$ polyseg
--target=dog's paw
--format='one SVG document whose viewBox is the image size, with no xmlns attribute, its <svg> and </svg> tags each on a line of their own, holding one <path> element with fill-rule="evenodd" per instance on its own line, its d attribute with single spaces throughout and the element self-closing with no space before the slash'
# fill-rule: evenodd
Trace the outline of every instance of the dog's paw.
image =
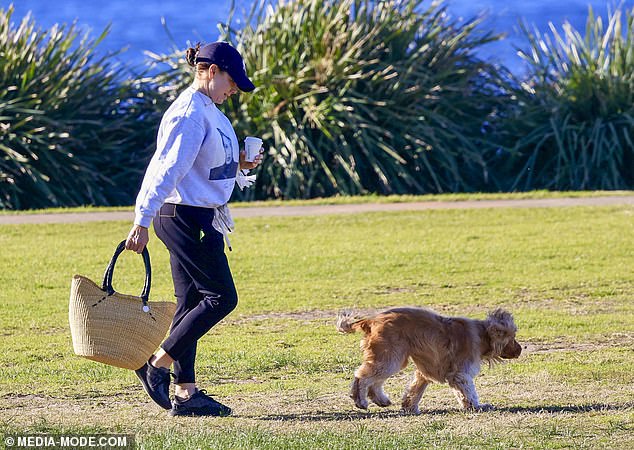
<svg viewBox="0 0 634 450">
<path fill-rule="evenodd" d="M 495 408 L 493 405 L 484 403 L 486 404 L 480 404 L 474 407 L 473 410 L 476 411 L 481 412 L 485 412 L 495 410 Z"/>
<path fill-rule="evenodd" d="M 377 406 L 382 407 L 388 407 L 392 405 L 392 402 L 388 399 L 372 399 L 372 400 Z"/>
<path fill-rule="evenodd" d="M 355 399 L 355 406 L 360 409 L 364 410 L 368 410 L 368 402 L 366 401 L 356 401 Z"/>
<path fill-rule="evenodd" d="M 387 407 L 391 405 L 392 403 L 390 399 L 383 393 L 382 395 L 377 393 L 374 389 L 370 389 L 368 396 L 373 403 L 380 407 Z"/>
<path fill-rule="evenodd" d="M 418 407 L 419 406 L 409 406 L 405 407 L 405 406 L 401 408 L 401 413 L 407 415 L 420 415 L 421 413 Z"/>
</svg>

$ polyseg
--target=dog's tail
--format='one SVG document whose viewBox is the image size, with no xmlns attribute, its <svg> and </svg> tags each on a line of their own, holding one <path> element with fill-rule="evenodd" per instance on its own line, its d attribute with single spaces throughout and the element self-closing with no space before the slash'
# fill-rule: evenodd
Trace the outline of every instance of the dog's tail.
<svg viewBox="0 0 634 450">
<path fill-rule="evenodd" d="M 352 333 L 360 329 L 367 333 L 370 331 L 369 319 L 361 319 L 357 318 L 353 315 L 351 311 L 347 310 L 342 310 L 337 314 L 336 321 L 336 329 L 341 333 Z"/>
</svg>

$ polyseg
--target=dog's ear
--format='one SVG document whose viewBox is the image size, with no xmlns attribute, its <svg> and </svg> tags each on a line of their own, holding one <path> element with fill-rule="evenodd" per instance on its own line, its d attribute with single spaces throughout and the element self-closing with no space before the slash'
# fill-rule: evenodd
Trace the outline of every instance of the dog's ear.
<svg viewBox="0 0 634 450">
<path fill-rule="evenodd" d="M 490 340 L 491 347 L 495 355 L 501 355 L 505 346 L 514 339 L 517 329 L 512 316 L 510 313 L 502 309 L 497 309 L 490 313 L 486 321 L 486 330 Z"/>
<path fill-rule="evenodd" d="M 512 314 L 505 310 L 500 308 L 490 312 L 487 318 L 487 329 L 491 328 L 492 332 L 494 328 L 497 328 L 503 330 L 507 333 L 511 330 L 514 334 L 517 330 Z"/>
</svg>

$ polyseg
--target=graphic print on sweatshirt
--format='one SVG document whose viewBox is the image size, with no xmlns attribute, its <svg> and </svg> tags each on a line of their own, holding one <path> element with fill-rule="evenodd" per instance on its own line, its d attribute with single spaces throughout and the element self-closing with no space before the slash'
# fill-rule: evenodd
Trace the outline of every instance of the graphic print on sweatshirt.
<svg viewBox="0 0 634 450">
<path fill-rule="evenodd" d="M 209 180 L 220 180 L 234 178 L 236 175 L 238 167 L 238 161 L 233 160 L 233 151 L 231 139 L 218 128 L 217 128 L 222 140 L 223 147 L 225 153 L 224 164 L 220 166 L 211 169 L 209 175 Z"/>
</svg>

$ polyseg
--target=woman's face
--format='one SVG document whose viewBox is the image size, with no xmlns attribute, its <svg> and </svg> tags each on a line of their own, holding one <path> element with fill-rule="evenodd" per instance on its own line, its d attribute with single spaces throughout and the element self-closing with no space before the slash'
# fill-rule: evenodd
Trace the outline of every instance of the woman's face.
<svg viewBox="0 0 634 450">
<path fill-rule="evenodd" d="M 208 71 L 209 78 L 208 81 L 208 90 L 207 88 L 208 95 L 214 103 L 221 104 L 232 95 L 238 92 L 238 87 L 229 74 L 229 73 L 221 70 L 215 65 L 211 65 Z"/>
</svg>

